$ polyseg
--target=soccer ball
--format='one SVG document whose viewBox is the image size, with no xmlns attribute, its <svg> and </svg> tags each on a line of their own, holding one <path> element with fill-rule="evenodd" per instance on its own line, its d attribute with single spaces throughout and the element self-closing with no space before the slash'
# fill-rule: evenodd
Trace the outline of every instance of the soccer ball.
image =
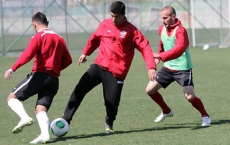
<svg viewBox="0 0 230 145">
<path fill-rule="evenodd" d="M 207 44 L 206 43 L 203 47 L 203 50 L 208 50 L 209 49 L 209 45 Z"/>
<path fill-rule="evenodd" d="M 65 119 L 61 118 L 56 118 L 58 119 L 53 120 L 50 126 L 50 132 L 54 135 L 58 137 L 61 137 L 67 134 L 69 130 L 69 125 Z"/>
</svg>

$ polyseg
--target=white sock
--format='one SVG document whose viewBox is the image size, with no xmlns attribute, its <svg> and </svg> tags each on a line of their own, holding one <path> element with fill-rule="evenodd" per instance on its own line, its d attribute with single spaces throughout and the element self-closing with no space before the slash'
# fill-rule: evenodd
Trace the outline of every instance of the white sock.
<svg viewBox="0 0 230 145">
<path fill-rule="evenodd" d="M 41 131 L 41 137 L 42 135 L 47 136 L 48 135 L 49 137 L 49 128 L 50 122 L 46 112 L 44 111 L 40 111 L 42 112 L 37 113 L 36 117 L 38 121 L 39 126 Z"/>
<path fill-rule="evenodd" d="M 8 106 L 19 116 L 21 120 L 25 118 L 29 118 L 29 117 L 24 108 L 22 103 L 17 99 L 13 98 L 11 98 L 8 102 Z"/>
</svg>

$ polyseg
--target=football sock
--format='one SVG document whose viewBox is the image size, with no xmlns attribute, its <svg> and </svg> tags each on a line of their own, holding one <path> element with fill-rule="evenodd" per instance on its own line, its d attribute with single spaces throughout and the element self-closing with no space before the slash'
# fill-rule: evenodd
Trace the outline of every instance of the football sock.
<svg viewBox="0 0 230 145">
<path fill-rule="evenodd" d="M 159 92 L 155 92 L 154 94 L 149 95 L 152 99 L 153 100 L 161 107 L 163 113 L 166 114 L 170 113 L 171 110 L 167 105 L 163 99 L 163 98 Z"/>
<path fill-rule="evenodd" d="M 41 131 L 41 135 L 49 135 L 49 126 L 50 124 L 49 119 L 46 112 L 44 111 L 40 111 L 42 112 L 38 112 L 36 115 L 36 117 L 38 121 L 39 126 Z"/>
<path fill-rule="evenodd" d="M 195 98 L 191 101 L 190 102 L 194 108 L 196 108 L 200 113 L 202 117 L 209 116 L 205 109 L 203 104 L 201 100 L 195 96 Z"/>
<path fill-rule="evenodd" d="M 22 103 L 17 99 L 13 98 L 11 98 L 8 102 L 8 106 L 21 118 L 19 119 L 28 118 L 29 118 L 29 117 L 24 108 Z"/>
</svg>

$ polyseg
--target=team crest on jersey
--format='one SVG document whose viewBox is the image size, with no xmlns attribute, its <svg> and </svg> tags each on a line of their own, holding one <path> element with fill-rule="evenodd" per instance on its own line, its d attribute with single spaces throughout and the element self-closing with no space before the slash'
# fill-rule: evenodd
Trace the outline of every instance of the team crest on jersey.
<svg viewBox="0 0 230 145">
<path fill-rule="evenodd" d="M 127 33 L 126 31 L 122 30 L 120 33 L 120 37 L 122 38 L 126 38 L 125 37 Z"/>
</svg>

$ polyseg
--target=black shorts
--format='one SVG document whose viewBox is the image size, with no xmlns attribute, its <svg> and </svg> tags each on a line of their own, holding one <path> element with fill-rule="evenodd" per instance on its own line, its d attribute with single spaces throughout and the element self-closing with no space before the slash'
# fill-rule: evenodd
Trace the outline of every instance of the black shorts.
<svg viewBox="0 0 230 145">
<path fill-rule="evenodd" d="M 163 67 L 162 66 L 161 71 L 160 69 L 157 73 L 157 76 L 155 80 L 160 84 L 161 84 L 162 87 L 165 88 L 173 82 L 175 81 L 183 87 L 186 86 L 191 86 L 195 87 L 194 86 L 193 82 L 192 69 L 188 70 L 172 71 L 167 69 Z"/>
<path fill-rule="evenodd" d="M 36 94 L 38 94 L 38 98 L 36 103 L 36 107 L 38 105 L 42 105 L 49 109 L 52 103 L 52 101 L 54 97 L 57 93 L 59 86 L 59 79 L 50 75 L 46 73 L 40 72 L 35 72 L 37 73 L 32 73 L 27 75 L 27 77 L 18 84 L 12 91 L 12 93 L 16 96 L 18 100 L 23 101 L 27 100 L 30 97 Z"/>
</svg>

